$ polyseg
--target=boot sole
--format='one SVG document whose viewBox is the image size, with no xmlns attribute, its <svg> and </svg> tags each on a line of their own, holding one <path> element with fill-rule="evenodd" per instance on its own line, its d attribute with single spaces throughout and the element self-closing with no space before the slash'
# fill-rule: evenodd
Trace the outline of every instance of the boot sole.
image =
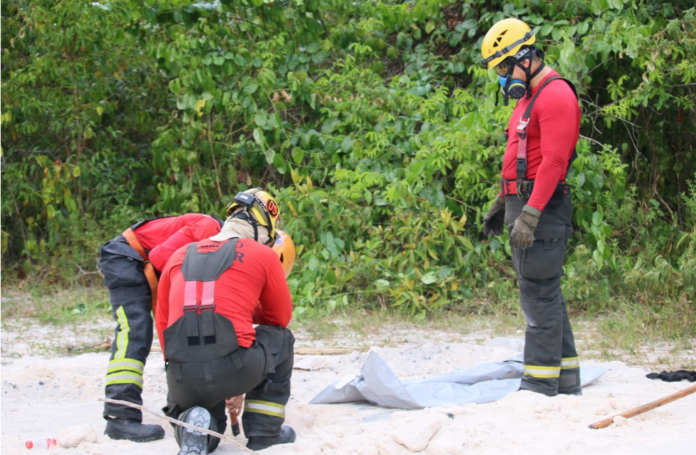
<svg viewBox="0 0 696 455">
<path fill-rule="evenodd" d="M 165 433 L 162 428 L 162 431 L 154 434 L 150 436 L 142 437 L 132 437 L 123 434 L 105 433 L 110 439 L 115 440 L 127 440 L 140 443 L 143 442 L 149 442 L 159 440 L 164 438 Z"/>
<path fill-rule="evenodd" d="M 134 436 L 132 433 L 124 432 L 117 428 L 108 428 L 111 426 L 111 422 L 109 422 L 105 431 L 104 434 L 113 440 L 127 440 L 138 443 L 156 441 L 164 438 L 165 432 L 163 428 L 155 425 L 150 425 L 155 428 L 150 434 L 146 433 L 139 436 Z"/>
<path fill-rule="evenodd" d="M 208 446 L 207 435 L 199 431 L 185 428 L 182 437 L 179 455 L 207 455 L 207 448 Z M 191 410 L 186 419 L 186 423 L 203 428 L 209 428 L 211 416 L 207 410 L 198 407 Z"/>
</svg>

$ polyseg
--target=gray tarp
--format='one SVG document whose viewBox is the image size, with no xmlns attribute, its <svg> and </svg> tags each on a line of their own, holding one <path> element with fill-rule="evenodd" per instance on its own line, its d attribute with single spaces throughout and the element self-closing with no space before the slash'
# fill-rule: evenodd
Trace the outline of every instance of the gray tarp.
<svg viewBox="0 0 696 455">
<path fill-rule="evenodd" d="M 506 361 L 485 363 L 446 374 L 413 381 L 400 381 L 394 372 L 379 356 L 376 352 L 372 351 L 368 355 L 359 375 L 342 379 L 330 385 L 311 400 L 311 404 L 323 404 L 365 401 L 387 408 L 416 409 L 446 405 L 456 405 L 468 403 L 482 403 L 495 401 L 518 390 L 523 373 L 522 355 Z M 581 365 L 581 385 L 587 386 L 609 370 L 605 368 Z"/>
</svg>

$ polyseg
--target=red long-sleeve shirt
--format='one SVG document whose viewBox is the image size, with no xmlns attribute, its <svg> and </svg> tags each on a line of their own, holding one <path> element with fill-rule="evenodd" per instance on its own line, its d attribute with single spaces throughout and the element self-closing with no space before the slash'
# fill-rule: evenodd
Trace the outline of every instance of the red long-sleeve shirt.
<svg viewBox="0 0 696 455">
<path fill-rule="evenodd" d="M 134 230 L 135 235 L 148 255 L 148 259 L 158 271 L 162 271 L 173 253 L 182 246 L 213 236 L 220 232 L 221 226 L 219 221 L 208 215 L 193 213 L 184 215 L 151 219 Z"/>
<path fill-rule="evenodd" d="M 215 284 L 214 296 L 215 312 L 228 318 L 232 321 L 240 347 L 250 347 L 255 339 L 255 330 L 252 324 L 263 324 L 287 327 L 292 316 L 292 300 L 280 260 L 272 249 L 251 239 L 239 239 L 236 248 L 236 258 L 231 267 L 224 271 Z M 158 302 L 156 312 L 156 327 L 164 355 L 164 330 L 176 322 L 183 314 L 185 281 L 181 269 L 186 253 L 186 247 L 182 247 L 174 253 L 161 275 L 158 290 Z M 208 239 L 198 242 L 198 248 L 208 251 L 214 251 L 226 242 L 217 242 Z M 200 302 L 202 292 L 202 284 L 197 286 L 197 296 Z"/>
<path fill-rule="evenodd" d="M 526 178 L 535 180 L 533 191 L 527 204 L 539 210 L 543 210 L 557 187 L 559 181 L 565 179 L 569 161 L 578 140 L 581 114 L 577 99 L 571 87 L 564 80 L 554 80 L 547 85 L 534 103 L 528 128 L 527 153 L 527 171 Z M 516 164 L 518 144 L 517 127 L 520 119 L 531 101 L 531 97 L 519 100 L 510 119 L 508 127 L 508 141 L 503 161 L 502 178 L 513 180 L 517 179 Z M 544 81 L 559 74 L 552 70 L 532 91 L 532 97 Z"/>
</svg>

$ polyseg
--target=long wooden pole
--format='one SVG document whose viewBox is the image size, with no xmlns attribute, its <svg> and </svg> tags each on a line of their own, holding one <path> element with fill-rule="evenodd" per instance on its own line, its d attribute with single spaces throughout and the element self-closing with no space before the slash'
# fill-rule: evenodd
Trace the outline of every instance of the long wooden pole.
<svg viewBox="0 0 696 455">
<path fill-rule="evenodd" d="M 686 396 L 696 392 L 696 385 L 694 385 L 685 389 L 649 403 L 630 410 L 615 416 L 604 419 L 589 425 L 589 428 L 594 429 L 599 429 L 604 428 L 614 423 L 614 418 L 619 416 L 627 419 L 646 412 Z"/>
</svg>

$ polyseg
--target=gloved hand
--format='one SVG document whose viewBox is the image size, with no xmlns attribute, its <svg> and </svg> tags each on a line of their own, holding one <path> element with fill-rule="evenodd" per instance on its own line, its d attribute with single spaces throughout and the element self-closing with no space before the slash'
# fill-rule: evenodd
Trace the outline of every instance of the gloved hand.
<svg viewBox="0 0 696 455">
<path fill-rule="evenodd" d="M 503 231 L 505 207 L 505 201 L 503 196 L 498 195 L 491 207 L 483 219 L 483 233 L 487 236 L 494 236 L 501 235 Z"/>
<path fill-rule="evenodd" d="M 531 247 L 533 245 L 534 237 L 534 232 L 537 226 L 541 212 L 541 211 L 528 205 L 525 205 L 520 215 L 515 221 L 510 236 L 510 245 L 515 248 L 524 249 Z"/>
</svg>

